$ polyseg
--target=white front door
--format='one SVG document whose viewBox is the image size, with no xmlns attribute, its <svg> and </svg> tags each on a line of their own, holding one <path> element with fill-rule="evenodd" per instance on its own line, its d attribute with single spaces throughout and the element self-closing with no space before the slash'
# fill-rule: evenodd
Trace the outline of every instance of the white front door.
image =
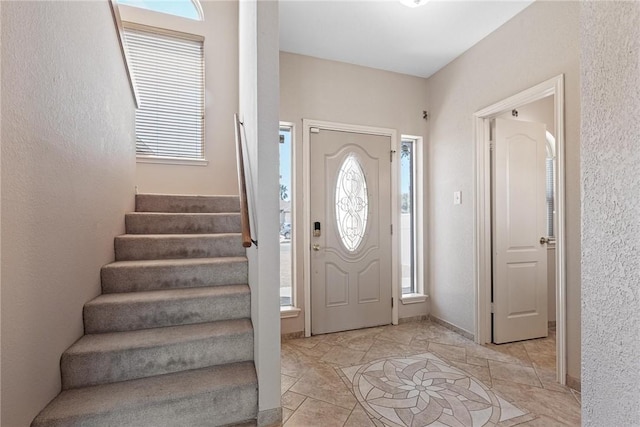
<svg viewBox="0 0 640 427">
<path fill-rule="evenodd" d="M 493 343 L 503 343 L 547 336 L 548 327 L 547 314 L 547 245 L 540 239 L 546 237 L 545 161 L 546 157 L 546 128 L 544 124 L 502 119 L 496 119 L 494 145 L 492 156 L 492 176 L 493 284 Z"/>
<path fill-rule="evenodd" d="M 310 136 L 310 205 L 311 231 L 311 329 L 313 334 L 319 334 L 389 324 L 392 319 L 391 234 L 391 170 L 390 161 L 391 137 L 321 129 L 312 129 Z"/>
</svg>

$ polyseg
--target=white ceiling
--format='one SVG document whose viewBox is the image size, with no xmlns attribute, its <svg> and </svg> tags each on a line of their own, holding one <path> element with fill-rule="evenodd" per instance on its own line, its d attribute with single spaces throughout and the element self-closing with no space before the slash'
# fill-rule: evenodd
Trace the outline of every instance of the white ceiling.
<svg viewBox="0 0 640 427">
<path fill-rule="evenodd" d="M 472 1 L 432 0 L 422 6 L 415 8 L 406 7 L 398 1 L 344 1 L 284 0 L 279 3 L 280 13 L 280 49 L 284 51 L 423 77 L 430 76 L 531 4 L 533 0 Z"/>
</svg>

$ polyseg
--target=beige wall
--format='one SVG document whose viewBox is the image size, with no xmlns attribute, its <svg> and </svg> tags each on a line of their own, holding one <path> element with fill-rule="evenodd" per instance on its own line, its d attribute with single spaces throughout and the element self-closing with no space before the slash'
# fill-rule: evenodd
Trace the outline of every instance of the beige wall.
<svg viewBox="0 0 640 427">
<path fill-rule="evenodd" d="M 197 194 L 238 194 L 234 136 L 233 114 L 238 111 L 238 1 L 201 0 L 205 21 L 198 21 L 159 13 L 135 7 L 120 6 L 122 20 L 204 36 L 205 75 L 205 156 L 208 161 L 207 166 L 193 165 L 155 164 L 137 162 L 136 171 L 136 184 L 140 193 Z"/>
<path fill-rule="evenodd" d="M 60 357 L 62 352 L 83 334 L 82 312 L 83 304 L 100 293 L 100 267 L 113 259 L 113 238 L 124 231 L 124 213 L 133 208 L 134 176 L 135 163 L 133 125 L 134 104 L 126 76 L 108 1 L 86 2 L 57 1 L 53 2 L 2 2 L 2 109 L 2 213 L 2 344 L 2 392 L 1 425 L 9 427 L 27 427 L 32 419 L 60 390 Z"/>
<path fill-rule="evenodd" d="M 302 164 L 302 118 L 395 129 L 400 133 L 426 137 L 427 128 L 426 121 L 422 119 L 422 111 L 426 109 L 427 89 L 425 79 L 358 66 L 299 55 L 280 52 L 280 120 L 295 123 L 295 160 L 298 165 Z M 428 302 L 408 305 L 400 305 L 400 318 L 428 314 Z M 282 320 L 282 333 L 290 333 L 304 330 L 304 311 L 296 318 Z M 299 184 L 294 193 L 296 222 L 302 224 L 303 187 Z M 295 279 L 298 306 L 304 310 L 303 270 L 299 267 Z M 293 261 L 301 266 L 303 262 L 302 251 L 298 249 L 297 258 Z M 298 182 L 302 182 L 302 169 L 298 168 L 295 175 Z M 298 232 L 296 244 L 301 248 L 303 236 Z"/>
<path fill-rule="evenodd" d="M 580 378 L 580 208 L 579 133 L 580 119 L 578 41 L 579 4 L 575 2 L 536 2 L 429 79 L 430 140 L 428 154 L 429 160 L 429 194 L 431 202 L 429 213 L 430 247 L 439 249 L 430 252 L 431 311 L 433 315 L 470 332 L 474 331 L 476 310 L 474 298 L 473 241 L 474 214 L 473 207 L 474 171 L 472 113 L 559 74 L 565 73 L 566 180 L 567 295 L 568 361 L 568 374 L 576 378 Z M 451 200 L 453 192 L 462 190 L 463 205 L 454 206 Z"/>
</svg>

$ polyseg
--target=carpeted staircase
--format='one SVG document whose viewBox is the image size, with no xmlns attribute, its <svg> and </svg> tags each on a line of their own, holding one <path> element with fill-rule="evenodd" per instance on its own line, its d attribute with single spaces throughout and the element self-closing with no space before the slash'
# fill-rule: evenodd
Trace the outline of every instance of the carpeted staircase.
<svg viewBox="0 0 640 427">
<path fill-rule="evenodd" d="M 32 426 L 220 426 L 254 421 L 257 415 L 257 380 L 253 360 L 253 330 L 250 318 L 250 291 L 247 281 L 247 260 L 241 242 L 238 198 L 229 196 L 175 196 L 146 194 L 136 196 L 136 212 L 126 215 L 126 234 L 115 238 L 115 262 L 102 267 L 102 294 L 84 306 L 85 335 L 61 355 L 62 392 L 33 420 Z"/>
</svg>

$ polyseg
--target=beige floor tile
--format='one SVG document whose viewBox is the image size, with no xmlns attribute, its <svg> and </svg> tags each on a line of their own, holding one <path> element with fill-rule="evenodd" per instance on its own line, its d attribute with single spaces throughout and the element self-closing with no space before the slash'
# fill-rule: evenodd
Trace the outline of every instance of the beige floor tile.
<svg viewBox="0 0 640 427">
<path fill-rule="evenodd" d="M 361 363 L 365 363 L 387 357 L 403 355 L 409 354 L 411 351 L 409 347 L 404 345 L 385 340 L 376 340 L 368 351 L 367 351 L 362 359 Z"/>
<path fill-rule="evenodd" d="M 406 355 L 413 355 L 430 352 L 429 351 L 429 341 L 417 340 L 414 338 L 411 342 L 411 343 L 407 345 L 409 351 Z"/>
<path fill-rule="evenodd" d="M 494 350 L 490 348 L 473 343 L 465 345 L 465 347 L 467 356 L 471 356 L 477 358 L 482 358 L 490 360 L 498 361 L 506 363 L 520 364 L 520 360 L 512 355 L 502 353 Z"/>
<path fill-rule="evenodd" d="M 485 366 L 488 367 L 488 361 L 487 359 L 471 356 L 467 354 L 466 363 L 473 365 L 481 366 Z"/>
<path fill-rule="evenodd" d="M 542 384 L 538 378 L 534 369 L 530 367 L 526 367 L 518 365 L 490 360 L 489 363 L 491 378 L 501 380 L 527 385 L 539 387 L 541 388 Z"/>
<path fill-rule="evenodd" d="M 451 365 L 458 368 L 480 380 L 483 383 L 489 387 L 492 385 L 491 381 L 491 377 L 488 366 L 481 366 L 473 365 L 453 360 L 450 360 Z"/>
<path fill-rule="evenodd" d="M 455 345 L 467 345 L 474 344 L 473 341 L 467 339 L 456 333 L 438 325 L 426 323 L 426 325 L 417 329 L 414 339 L 440 343 L 440 344 Z"/>
<path fill-rule="evenodd" d="M 325 342 L 321 342 L 314 346 L 310 348 L 302 347 L 297 348 L 297 351 L 309 357 L 317 359 L 321 358 L 334 347 L 332 345 Z"/>
<path fill-rule="evenodd" d="M 568 425 L 560 421 L 544 415 L 541 415 L 531 420 L 521 423 L 516 426 L 520 427 L 565 427 Z"/>
<path fill-rule="evenodd" d="M 375 340 L 375 335 L 371 334 L 372 335 L 359 336 L 355 336 L 338 342 L 338 345 L 352 350 L 361 351 L 365 352 L 369 350 L 373 344 Z"/>
<path fill-rule="evenodd" d="M 282 374 L 281 377 L 281 394 L 283 394 L 299 379 L 286 375 Z"/>
<path fill-rule="evenodd" d="M 580 406 L 570 393 L 560 393 L 540 388 L 503 381 L 493 378 L 493 390 L 510 401 L 532 413 L 542 416 L 543 415 L 556 422 L 560 422 L 572 426 L 579 426 L 581 422 Z"/>
<path fill-rule="evenodd" d="M 580 406 L 581 406 L 581 393 L 575 390 L 571 389 L 570 390 L 570 391 Z"/>
<path fill-rule="evenodd" d="M 283 424 L 287 422 L 287 421 L 294 412 L 295 411 L 290 410 L 286 408 L 282 408 L 282 414 L 283 418 L 282 421 Z"/>
<path fill-rule="evenodd" d="M 555 369 L 556 363 L 556 346 L 555 339 L 542 339 L 540 340 L 535 340 L 524 342 L 523 344 L 526 349 L 531 361 L 544 368 Z"/>
<path fill-rule="evenodd" d="M 442 344 L 434 342 L 429 343 L 429 351 L 430 351 L 448 360 L 453 361 L 460 361 L 464 362 L 466 359 L 466 352 L 465 348 L 451 345 Z"/>
<path fill-rule="evenodd" d="M 330 350 L 320 359 L 323 362 L 345 367 L 359 364 L 365 354 L 365 352 L 342 347 L 340 346 L 332 346 Z"/>
<path fill-rule="evenodd" d="M 492 350 L 508 355 L 512 356 L 516 359 L 518 359 L 519 363 L 524 366 L 532 366 L 532 362 L 528 354 L 524 344 L 521 342 L 514 343 L 509 343 L 497 345 L 498 344 L 487 344 L 486 347 Z"/>
<path fill-rule="evenodd" d="M 351 411 L 325 402 L 313 399 L 307 399 L 291 416 L 285 424 L 285 427 L 342 427 L 350 415 Z"/>
<path fill-rule="evenodd" d="M 325 340 L 326 335 L 315 335 L 315 336 L 293 339 L 284 341 L 282 345 L 291 345 L 303 347 L 308 348 L 312 348 Z"/>
<path fill-rule="evenodd" d="M 282 395 L 281 403 L 283 408 L 286 408 L 295 411 L 302 403 L 306 398 L 306 397 L 300 394 L 288 391 Z"/>
<path fill-rule="evenodd" d="M 347 388 L 335 369 L 329 366 L 323 367 L 315 367 L 311 369 L 299 380 L 290 388 L 290 391 L 309 397 L 337 405 L 350 410 L 355 406 L 356 400 L 351 391 Z"/>
<path fill-rule="evenodd" d="M 570 389 L 567 387 L 560 384 L 556 381 L 556 371 L 554 366 L 552 369 L 540 367 L 534 362 L 534 367 L 535 371 L 543 386 L 543 388 L 559 392 L 570 393 Z"/>
<path fill-rule="evenodd" d="M 374 427 L 374 424 L 360 404 L 357 404 L 354 408 L 349 417 L 343 427 Z"/>
<path fill-rule="evenodd" d="M 281 353 L 281 373 L 292 377 L 299 378 L 307 371 L 309 367 L 318 361 L 302 353 L 297 349 L 291 346 L 283 346 Z"/>
<path fill-rule="evenodd" d="M 375 337 L 379 340 L 386 340 L 406 345 L 410 343 L 413 339 L 416 334 L 416 330 L 415 327 L 408 327 L 404 325 L 399 325 L 395 326 L 392 326 Z"/>
</svg>

